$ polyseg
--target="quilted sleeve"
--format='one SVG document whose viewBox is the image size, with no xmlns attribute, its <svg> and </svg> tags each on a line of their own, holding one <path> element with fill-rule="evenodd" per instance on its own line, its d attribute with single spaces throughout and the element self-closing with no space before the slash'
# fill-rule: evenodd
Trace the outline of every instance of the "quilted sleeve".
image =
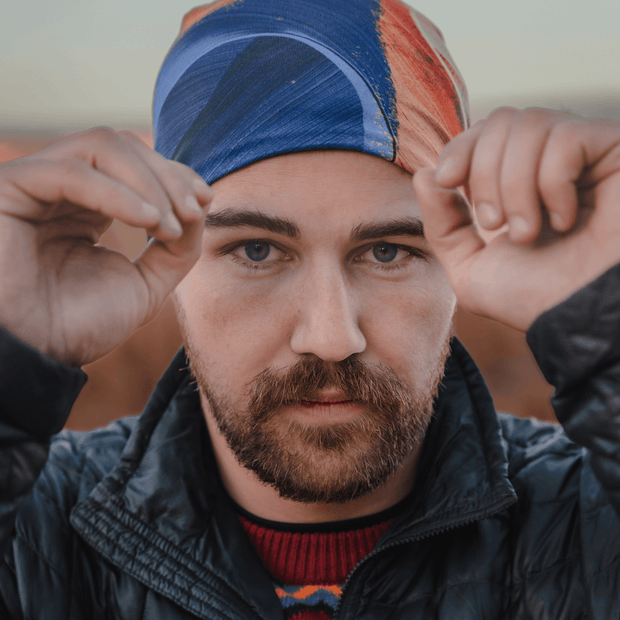
<svg viewBox="0 0 620 620">
<path fill-rule="evenodd" d="M 589 450 L 590 464 L 594 473 L 608 494 L 618 514 L 620 515 L 620 265 L 616 265 L 590 284 L 559 305 L 540 316 L 531 327 L 527 335 L 527 341 L 546 379 L 556 388 L 552 400 L 556 414 L 566 433 L 573 441 Z"/>
<path fill-rule="evenodd" d="M 36 482 L 48 456 L 51 436 L 61 430 L 80 391 L 86 381 L 86 375 L 80 370 L 63 365 L 22 342 L 0 327 L 0 555 L 3 573 L 7 568 L 16 514 L 21 501 L 26 497 Z M 1 579 L 0 593 L 0 612 L 6 613 L 7 595 L 7 580 Z"/>
</svg>

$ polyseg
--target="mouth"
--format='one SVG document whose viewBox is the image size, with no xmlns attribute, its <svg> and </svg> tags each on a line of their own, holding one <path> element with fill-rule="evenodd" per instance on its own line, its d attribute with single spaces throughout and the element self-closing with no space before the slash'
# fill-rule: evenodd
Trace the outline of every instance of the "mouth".
<svg viewBox="0 0 620 620">
<path fill-rule="evenodd" d="M 301 400 L 300 403 L 303 407 L 313 408 L 314 407 L 330 407 L 338 405 L 347 405 L 355 402 L 352 400 L 328 401 L 319 401 L 305 400 Z"/>
<path fill-rule="evenodd" d="M 289 404 L 288 413 L 292 418 L 307 424 L 327 424 L 342 423 L 352 420 L 363 413 L 364 407 L 362 403 L 352 399 L 345 392 L 333 390 L 325 390 L 325 391 L 308 394 L 305 398 Z"/>
<path fill-rule="evenodd" d="M 305 394 L 305 398 L 301 399 L 297 402 L 306 407 L 327 406 L 344 405 L 355 402 L 345 391 L 337 388 L 325 388 Z"/>
</svg>

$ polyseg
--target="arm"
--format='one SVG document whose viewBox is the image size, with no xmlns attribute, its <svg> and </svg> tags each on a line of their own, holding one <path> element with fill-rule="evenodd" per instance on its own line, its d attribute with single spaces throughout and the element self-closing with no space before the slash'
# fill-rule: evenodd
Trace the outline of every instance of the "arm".
<svg viewBox="0 0 620 620">
<path fill-rule="evenodd" d="M 570 438 L 590 451 L 592 469 L 607 492 L 618 514 L 620 513 L 620 264 L 613 267 L 592 283 L 553 309 L 542 314 L 533 324 L 527 334 L 527 340 L 547 381 L 556 387 L 552 402 L 556 415 Z"/>
<path fill-rule="evenodd" d="M 561 423 L 572 440 L 589 449 L 593 471 L 610 495 L 618 511 L 620 505 L 620 333 L 618 327 L 620 312 L 620 169 L 620 123 L 587 120 L 567 114 L 537 109 L 522 111 L 504 108 L 455 138 L 443 150 L 436 169 L 422 169 L 415 175 L 414 184 L 422 212 L 427 239 L 446 271 L 460 304 L 470 311 L 528 333 L 528 341 L 547 380 L 557 388 L 552 402 Z M 469 185 L 478 223 L 458 186 Z M 479 226 L 498 233 L 489 242 L 481 235 Z"/>
<path fill-rule="evenodd" d="M 80 370 L 63 365 L 17 339 L 4 329 L 0 328 L 0 428 L 0 557 L 3 557 L 11 538 L 15 517 L 21 501 L 30 491 L 37 479 L 47 459 L 51 436 L 61 430 L 80 391 L 86 381 L 86 375 Z"/>
<path fill-rule="evenodd" d="M 66 138 L 29 157 L 0 165 L 0 554 L 0 617 L 21 617 L 21 603 L 15 583 L 16 570 L 28 573 L 30 566 L 19 553 L 14 530 L 20 504 L 32 498 L 29 515 L 41 530 L 65 531 L 64 514 L 49 512 L 31 492 L 47 462 L 51 437 L 61 429 L 86 378 L 79 367 L 105 355 L 158 313 L 168 295 L 191 268 L 199 256 L 204 219 L 212 192 L 197 174 L 181 164 L 169 162 L 129 134 L 98 129 Z M 97 245 L 100 237 L 115 219 L 148 232 L 152 239 L 136 261 Z M 75 478 L 64 466 L 55 490 L 62 494 Z M 38 549 L 29 550 L 38 558 Z"/>
</svg>

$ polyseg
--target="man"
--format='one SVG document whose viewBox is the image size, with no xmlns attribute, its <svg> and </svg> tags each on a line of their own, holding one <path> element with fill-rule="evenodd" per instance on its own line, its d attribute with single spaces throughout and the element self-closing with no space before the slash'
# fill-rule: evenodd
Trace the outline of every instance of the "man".
<svg viewBox="0 0 620 620">
<path fill-rule="evenodd" d="M 423 17 L 393 0 L 241 0 L 216 2 L 191 12 L 160 73 L 154 103 L 156 147 L 170 162 L 129 135 L 100 129 L 77 135 L 0 169 L 0 251 L 2 410 L 0 617 L 11 618 L 541 618 L 613 618 L 619 616 L 618 575 L 620 489 L 617 319 L 620 248 L 620 127 L 547 111 L 500 109 L 468 131 L 465 90 L 438 32 Z M 141 417 L 85 434 L 58 433 L 86 376 L 76 368 L 102 356 L 155 314 L 172 290 L 186 343 L 165 374 Z M 450 333 L 456 299 L 466 308 L 524 331 L 547 378 L 558 387 L 553 403 L 565 429 L 497 414 L 472 360 Z M 146 230 L 153 239 L 135 263 L 94 244 L 114 218 Z M 508 228 L 487 245 L 479 235 L 464 194 L 470 195 L 484 229 Z"/>
</svg>

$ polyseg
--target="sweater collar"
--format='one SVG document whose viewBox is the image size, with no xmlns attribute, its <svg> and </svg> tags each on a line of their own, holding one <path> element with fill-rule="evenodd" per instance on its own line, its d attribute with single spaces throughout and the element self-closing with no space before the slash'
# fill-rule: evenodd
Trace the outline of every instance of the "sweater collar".
<svg viewBox="0 0 620 620">
<path fill-rule="evenodd" d="M 104 556 L 149 587 L 162 592 L 199 617 L 231 617 L 230 607 L 238 610 L 239 618 L 263 617 L 278 617 L 280 609 L 268 576 L 239 523 L 223 489 L 212 452 L 198 394 L 187 367 L 185 355 L 181 349 L 158 384 L 124 450 L 118 466 L 72 511 L 71 522 L 78 533 Z M 380 541 L 378 549 L 406 540 L 420 538 L 482 518 L 516 501 L 516 495 L 508 479 L 508 467 L 500 427 L 486 386 L 472 359 L 455 338 L 436 405 L 436 411 L 427 433 L 418 466 L 418 474 L 410 501 Z"/>
</svg>

